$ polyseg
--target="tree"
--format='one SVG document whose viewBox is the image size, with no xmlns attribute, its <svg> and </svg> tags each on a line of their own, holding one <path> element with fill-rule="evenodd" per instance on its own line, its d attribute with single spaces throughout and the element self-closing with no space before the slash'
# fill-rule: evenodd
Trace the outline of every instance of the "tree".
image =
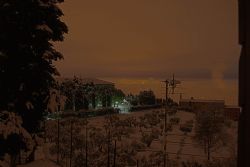
<svg viewBox="0 0 250 167">
<path fill-rule="evenodd" d="M 62 94 L 67 97 L 67 104 L 66 102 L 67 107 L 65 108 L 71 109 L 74 111 L 82 109 L 89 109 L 89 105 L 91 101 L 92 105 L 92 107 L 95 108 L 96 106 L 96 97 L 97 90 L 96 85 L 95 85 L 92 83 L 84 83 L 81 78 L 74 76 L 74 78 L 65 80 L 61 83 L 59 85 L 59 89 L 61 93 Z"/>
<path fill-rule="evenodd" d="M 118 89 L 114 88 L 114 90 L 112 98 L 112 102 L 115 102 L 114 105 L 117 101 L 119 103 L 123 102 L 124 98 L 125 100 L 125 95 L 123 91 L 120 89 Z"/>
<path fill-rule="evenodd" d="M 19 152 L 22 148 L 26 152 L 28 156 L 32 156 L 31 155 L 34 150 L 34 141 L 32 141 L 32 138 L 30 134 L 21 126 L 22 122 L 22 121 L 21 117 L 12 112 L 3 111 L 1 112 L 0 113 L 0 160 L 5 158 L 3 157 L 6 153 L 10 155 L 10 166 L 16 166 L 16 163 Z"/>
<path fill-rule="evenodd" d="M 66 106 L 67 109 L 72 109 L 74 111 L 82 107 L 80 103 L 83 103 L 83 90 L 79 88 L 83 86 L 82 85 L 80 78 L 79 78 L 75 76 L 74 77 L 73 79 L 67 79 L 63 81 L 63 82 L 58 85 L 61 94 L 67 97 Z"/>
<path fill-rule="evenodd" d="M 53 76 L 59 74 L 54 65 L 53 62 L 63 58 L 62 54 L 55 50 L 52 42 L 59 41 L 63 41 L 64 37 L 63 35 L 68 32 L 67 26 L 59 18 L 64 14 L 56 4 L 63 2 L 63 0 L 27 0 L 23 1 L 17 0 L 0 0 L 0 39 L 1 43 L 0 48 L 0 111 L 7 110 L 15 111 L 21 115 L 23 119 L 23 125 L 28 131 L 33 132 L 37 130 L 38 122 L 41 118 L 43 113 L 46 108 L 46 101 L 43 101 L 49 93 L 49 89 L 54 83 Z"/>
<path fill-rule="evenodd" d="M 207 155 L 208 162 L 210 160 L 211 154 L 212 152 L 226 144 L 225 143 L 227 138 L 227 133 L 226 135 L 225 128 L 224 117 L 223 112 L 219 111 L 203 111 L 205 112 L 201 112 L 197 113 L 196 117 L 195 132 L 194 140 L 200 144 L 203 147 L 204 151 Z"/>
<path fill-rule="evenodd" d="M 154 93 L 152 90 L 147 90 L 149 91 L 141 91 L 139 94 L 139 100 L 140 104 L 145 105 L 151 105 L 155 104 L 156 100 Z"/>
<path fill-rule="evenodd" d="M 126 97 L 126 99 L 131 105 L 136 106 L 138 105 L 139 101 L 138 95 L 134 95 L 130 93 L 130 95 L 129 93 Z"/>
<path fill-rule="evenodd" d="M 202 167 L 202 165 L 195 161 L 189 161 L 185 162 L 182 162 L 182 167 Z"/>
<path fill-rule="evenodd" d="M 102 104 L 102 107 L 111 107 L 112 103 L 112 95 L 114 94 L 115 90 L 114 86 L 108 85 L 98 85 L 96 88 L 96 92 Z"/>
</svg>

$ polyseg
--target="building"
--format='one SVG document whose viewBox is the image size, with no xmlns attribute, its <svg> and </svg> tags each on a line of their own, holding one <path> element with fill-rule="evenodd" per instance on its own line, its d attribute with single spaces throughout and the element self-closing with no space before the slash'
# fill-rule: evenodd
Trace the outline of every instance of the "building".
<svg viewBox="0 0 250 167">
<path fill-rule="evenodd" d="M 193 98 L 189 99 L 181 99 L 179 102 L 180 109 L 181 108 L 187 110 L 189 110 L 194 112 L 211 111 L 219 110 L 223 111 L 224 110 L 225 102 L 224 100 L 210 100 L 196 99 Z"/>
<path fill-rule="evenodd" d="M 237 106 L 233 106 L 225 105 L 225 104 L 224 100 L 205 100 L 190 98 L 192 99 L 182 99 L 179 101 L 179 105 L 181 109 L 192 111 L 196 113 L 198 112 L 211 111 L 223 111 L 226 118 L 227 118 L 234 121 L 238 121 L 240 116 L 241 108 Z"/>
<path fill-rule="evenodd" d="M 231 120 L 238 121 L 239 121 L 240 114 L 241 110 L 241 108 L 237 106 L 225 106 L 224 109 L 224 113 L 227 118 Z"/>
</svg>

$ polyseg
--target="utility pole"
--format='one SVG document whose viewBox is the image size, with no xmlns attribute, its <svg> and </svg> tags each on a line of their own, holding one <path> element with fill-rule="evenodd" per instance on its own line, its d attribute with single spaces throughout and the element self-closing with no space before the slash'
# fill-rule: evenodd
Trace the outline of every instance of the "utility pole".
<svg viewBox="0 0 250 167">
<path fill-rule="evenodd" d="M 172 90 L 172 94 L 175 94 L 175 89 L 177 86 L 177 85 L 181 84 L 181 81 L 177 80 L 175 80 L 175 76 L 173 73 L 172 79 L 169 83 L 170 87 L 171 85 Z"/>
<path fill-rule="evenodd" d="M 167 111 L 168 103 L 168 90 L 169 82 L 170 81 L 167 80 L 163 81 L 165 84 L 165 89 L 166 87 L 165 92 L 165 102 L 164 117 L 164 167 L 166 167 L 167 161 L 166 149 L 167 145 L 167 123 L 168 115 Z"/>
<path fill-rule="evenodd" d="M 73 146 L 73 140 L 72 142 L 73 138 L 73 128 L 72 123 L 73 125 L 72 120 L 70 120 L 70 167 L 72 166 L 72 160 Z"/>
<path fill-rule="evenodd" d="M 108 154 L 107 161 L 107 167 L 110 167 L 110 128 L 109 126 L 108 138 L 107 151 L 107 156 Z"/>
<path fill-rule="evenodd" d="M 116 139 L 114 142 L 114 156 L 113 163 L 113 167 L 116 167 L 116 148 L 117 150 L 116 145 Z"/>
<path fill-rule="evenodd" d="M 182 99 L 182 94 L 184 93 L 180 93 L 179 101 L 180 100 Z"/>
<path fill-rule="evenodd" d="M 85 167 L 89 166 L 88 165 L 88 144 L 87 146 L 88 142 L 87 139 L 88 141 L 88 128 L 86 123 L 86 132 L 85 137 L 86 135 L 85 148 Z"/>
<path fill-rule="evenodd" d="M 174 91 L 177 85 L 181 83 L 181 81 L 175 80 L 175 77 L 173 73 L 173 76 L 171 80 L 166 79 L 166 80 L 161 82 L 165 83 L 165 99 L 164 116 L 164 167 L 168 166 L 167 165 L 167 159 L 168 161 L 167 154 L 167 150 L 166 152 L 167 144 L 167 138 L 168 122 L 168 102 L 169 96 L 168 98 L 169 85 L 172 89 L 172 94 L 174 94 Z"/>
<path fill-rule="evenodd" d="M 59 164 L 59 160 L 60 146 L 60 125 L 59 116 L 57 119 L 57 164 Z"/>
</svg>

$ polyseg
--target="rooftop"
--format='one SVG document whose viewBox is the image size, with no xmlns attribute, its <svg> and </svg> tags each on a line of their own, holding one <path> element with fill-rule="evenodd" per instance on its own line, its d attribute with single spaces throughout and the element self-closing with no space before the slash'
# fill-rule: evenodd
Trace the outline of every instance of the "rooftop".
<svg viewBox="0 0 250 167">
<path fill-rule="evenodd" d="M 190 98 L 192 99 L 181 99 L 180 102 L 194 102 L 209 103 L 225 103 L 225 101 L 223 100 L 215 100 L 201 99 L 194 99 Z"/>
</svg>

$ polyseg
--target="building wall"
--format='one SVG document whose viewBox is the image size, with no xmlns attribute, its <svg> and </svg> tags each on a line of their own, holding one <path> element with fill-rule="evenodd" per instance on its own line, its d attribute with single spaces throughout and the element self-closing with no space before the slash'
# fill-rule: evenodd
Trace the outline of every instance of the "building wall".
<svg viewBox="0 0 250 167">
<path fill-rule="evenodd" d="M 194 112 L 212 111 L 223 111 L 224 107 L 224 101 L 214 102 L 216 101 L 191 101 L 193 100 L 188 101 L 184 100 L 186 101 L 180 101 L 179 104 L 181 108 L 190 110 Z"/>
<path fill-rule="evenodd" d="M 241 108 L 236 106 L 226 106 L 224 109 L 224 114 L 226 117 L 227 118 L 234 121 L 238 121 L 239 119 L 240 114 L 241 110 Z"/>
<path fill-rule="evenodd" d="M 225 106 L 224 102 L 222 101 L 201 101 L 195 101 L 189 100 L 191 101 L 185 100 L 184 101 L 180 101 L 179 104 L 182 109 L 187 109 L 196 113 L 198 112 L 211 111 L 223 111 L 226 118 L 230 119 L 231 120 L 238 121 L 240 116 L 241 108 L 237 106 Z"/>
</svg>

